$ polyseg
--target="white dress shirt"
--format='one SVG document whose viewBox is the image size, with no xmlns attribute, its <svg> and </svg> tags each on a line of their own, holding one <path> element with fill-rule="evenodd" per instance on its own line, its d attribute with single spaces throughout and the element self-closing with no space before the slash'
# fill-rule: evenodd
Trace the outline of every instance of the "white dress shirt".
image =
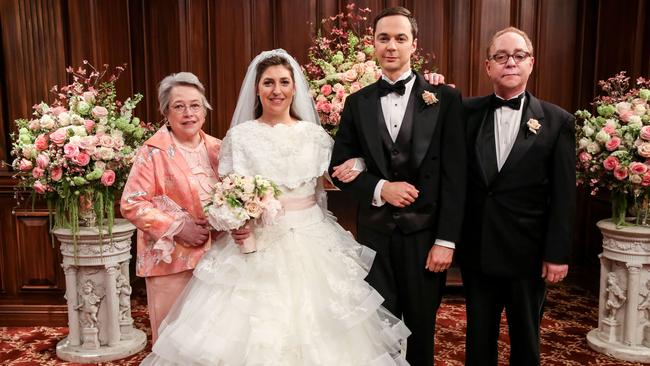
<svg viewBox="0 0 650 366">
<path fill-rule="evenodd" d="M 525 100 L 525 96 L 521 98 L 519 110 L 515 110 L 505 106 L 495 109 L 494 114 L 494 124 L 495 138 L 496 154 L 498 169 L 500 172 L 511 151 L 517 136 L 520 126 L 523 111 L 523 107 Z M 502 98 L 497 95 L 498 98 L 504 99 Z"/>
</svg>

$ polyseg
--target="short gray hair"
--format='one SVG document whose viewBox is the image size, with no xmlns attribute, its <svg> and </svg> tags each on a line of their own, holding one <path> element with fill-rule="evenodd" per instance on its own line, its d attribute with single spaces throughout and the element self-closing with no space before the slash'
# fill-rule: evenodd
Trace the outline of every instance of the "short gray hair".
<svg viewBox="0 0 650 366">
<path fill-rule="evenodd" d="M 167 75 L 160 83 L 158 89 L 159 112 L 166 117 L 166 111 L 169 105 L 169 95 L 173 87 L 180 86 L 188 86 L 196 88 L 201 93 L 204 108 L 212 110 L 212 108 L 205 96 L 205 88 L 196 75 L 189 72 L 181 72 Z"/>
</svg>

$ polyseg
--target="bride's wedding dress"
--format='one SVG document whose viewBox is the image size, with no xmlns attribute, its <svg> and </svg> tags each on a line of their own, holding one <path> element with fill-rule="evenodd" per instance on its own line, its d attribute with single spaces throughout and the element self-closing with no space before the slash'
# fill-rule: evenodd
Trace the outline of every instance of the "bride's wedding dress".
<svg viewBox="0 0 650 366">
<path fill-rule="evenodd" d="M 374 257 L 373 251 L 357 243 L 352 235 L 335 222 L 318 203 L 324 196 L 316 181 L 325 173 L 329 162 L 332 140 L 319 125 L 307 122 L 272 126 L 256 121 L 248 121 L 232 127 L 222 144 L 219 170 L 220 174 L 260 175 L 274 181 L 284 193 L 280 196 L 286 211 L 277 224 L 257 229 L 254 233 L 258 251 L 251 254 L 241 254 L 229 234 L 222 236 L 196 267 L 193 278 L 162 325 L 160 335 L 151 355 L 142 362 L 146 365 L 234 365 L 331 366 L 407 365 L 399 349 L 409 332 L 402 322 L 380 306 L 384 299 L 364 280 Z"/>
</svg>

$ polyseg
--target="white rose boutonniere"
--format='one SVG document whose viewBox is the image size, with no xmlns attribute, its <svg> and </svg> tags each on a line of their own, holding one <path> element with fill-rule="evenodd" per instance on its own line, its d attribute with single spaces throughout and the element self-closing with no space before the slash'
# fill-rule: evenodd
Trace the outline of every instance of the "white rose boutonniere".
<svg viewBox="0 0 650 366">
<path fill-rule="evenodd" d="M 426 105 L 430 105 L 438 103 L 438 101 L 439 101 L 434 93 L 428 91 L 424 91 L 422 95 L 422 98 L 426 104 Z"/>
<path fill-rule="evenodd" d="M 527 122 L 527 126 L 529 131 L 534 134 L 537 134 L 539 129 L 541 128 L 541 125 L 538 120 L 534 119 L 535 118 L 530 118 Z"/>
</svg>

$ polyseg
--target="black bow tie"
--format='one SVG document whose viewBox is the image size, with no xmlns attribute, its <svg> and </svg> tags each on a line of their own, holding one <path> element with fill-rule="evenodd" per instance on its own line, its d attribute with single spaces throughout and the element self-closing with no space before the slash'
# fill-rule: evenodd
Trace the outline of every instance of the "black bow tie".
<svg viewBox="0 0 650 366">
<path fill-rule="evenodd" d="M 523 92 L 522 94 L 515 98 L 514 98 L 507 100 L 502 99 L 493 94 L 491 104 L 493 109 L 497 109 L 501 107 L 507 107 L 514 110 L 519 110 L 521 106 L 521 101 L 523 97 Z"/>
<path fill-rule="evenodd" d="M 411 80 L 414 76 L 413 72 L 407 79 L 400 80 L 393 84 L 391 84 L 382 78 L 379 82 L 379 96 L 382 97 L 394 92 L 400 95 L 404 95 L 405 91 L 405 84 Z"/>
</svg>

